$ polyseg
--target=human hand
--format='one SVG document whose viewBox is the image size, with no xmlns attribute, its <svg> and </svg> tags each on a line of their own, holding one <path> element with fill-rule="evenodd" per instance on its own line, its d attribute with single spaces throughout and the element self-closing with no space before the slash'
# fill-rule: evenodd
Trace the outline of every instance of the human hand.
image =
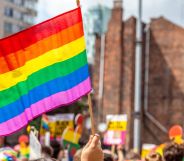
<svg viewBox="0 0 184 161">
<path fill-rule="evenodd" d="M 117 151 L 122 151 L 123 149 L 123 145 L 117 145 Z"/>
<path fill-rule="evenodd" d="M 118 145 L 117 147 L 118 161 L 123 161 L 124 159 L 123 150 L 122 152 L 123 148 L 123 145 Z"/>
<path fill-rule="evenodd" d="M 103 152 L 101 146 L 100 139 L 99 135 L 93 135 L 95 136 L 90 136 L 90 138 L 88 142 L 84 148 L 83 148 L 81 156 L 81 161 L 103 161 L 104 155 L 103 157 Z"/>
</svg>

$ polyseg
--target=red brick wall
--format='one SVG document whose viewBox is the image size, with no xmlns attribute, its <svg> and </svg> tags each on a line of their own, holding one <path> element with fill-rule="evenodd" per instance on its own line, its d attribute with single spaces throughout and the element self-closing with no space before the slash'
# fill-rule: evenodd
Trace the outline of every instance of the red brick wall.
<svg viewBox="0 0 184 161">
<path fill-rule="evenodd" d="M 114 8 L 112 11 L 112 17 L 109 23 L 108 30 L 106 37 L 105 57 L 104 76 L 104 85 L 103 106 L 103 112 L 104 116 L 107 114 L 118 114 L 120 111 L 121 98 L 120 97 L 121 87 L 122 69 L 121 71 L 122 61 L 122 43 L 123 45 L 122 38 L 123 31 L 122 26 L 122 8 Z"/>
<path fill-rule="evenodd" d="M 135 53 L 136 25 L 136 20 L 133 16 L 126 21 L 124 22 L 123 41 L 123 53 L 122 72 L 122 86 L 121 90 L 122 94 L 121 105 L 121 111 L 122 113 L 126 113 L 128 116 L 128 121 L 127 130 L 128 134 L 126 139 L 127 143 L 127 148 L 130 148 L 132 145 L 132 141 L 133 121 L 132 116 L 133 112 L 133 108 L 134 104 L 133 105 L 134 91 L 134 77 Z"/>
<path fill-rule="evenodd" d="M 183 125 L 184 107 L 183 109 L 184 103 L 184 62 L 184 29 L 175 25 L 168 21 L 163 18 L 155 19 L 151 22 L 151 38 L 150 51 L 149 84 L 149 98 L 148 102 L 149 112 L 162 124 L 168 129 L 174 124 L 178 124 Z M 161 132 L 162 131 L 152 124 L 149 120 L 145 119 L 144 123 L 144 129 L 143 134 L 144 142 L 148 142 L 159 143 L 164 141 L 168 139 L 167 135 Z"/>
</svg>

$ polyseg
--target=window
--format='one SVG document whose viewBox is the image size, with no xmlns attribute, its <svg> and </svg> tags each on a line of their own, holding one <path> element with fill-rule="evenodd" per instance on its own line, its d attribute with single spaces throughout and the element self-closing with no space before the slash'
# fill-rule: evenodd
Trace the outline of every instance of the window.
<svg viewBox="0 0 184 161">
<path fill-rule="evenodd" d="M 4 15 L 8 16 L 9 17 L 13 17 L 13 9 L 8 7 L 7 6 L 4 10 Z"/>
<path fill-rule="evenodd" d="M 13 25 L 11 23 L 5 22 L 4 25 L 4 32 L 7 34 L 11 34 L 13 31 Z"/>
<path fill-rule="evenodd" d="M 22 5 L 23 4 L 23 0 L 14 0 L 14 3 L 18 5 Z"/>
<path fill-rule="evenodd" d="M 14 10 L 13 17 L 19 20 L 22 20 L 22 16 L 23 17 L 21 12 L 20 12 L 16 10 Z"/>
<path fill-rule="evenodd" d="M 10 2 L 14 3 L 14 0 L 7 0 Z"/>
</svg>

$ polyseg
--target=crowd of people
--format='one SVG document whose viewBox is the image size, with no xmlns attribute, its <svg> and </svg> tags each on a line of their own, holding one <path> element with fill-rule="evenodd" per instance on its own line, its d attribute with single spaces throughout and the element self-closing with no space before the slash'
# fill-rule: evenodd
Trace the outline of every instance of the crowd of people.
<svg viewBox="0 0 184 161">
<path fill-rule="evenodd" d="M 114 146 L 104 146 L 101 141 L 100 137 L 97 133 L 96 135 L 91 135 L 89 139 L 85 145 L 80 147 L 82 147 L 83 148 L 77 150 L 72 158 L 73 159 L 69 158 L 69 150 L 62 147 L 62 146 L 58 141 L 54 140 L 51 141 L 50 146 L 42 146 L 41 157 L 42 158 L 35 160 L 31 160 L 34 161 L 87 161 L 184 161 L 184 143 L 182 142 L 178 143 L 173 140 L 165 144 L 164 148 L 162 150 L 162 154 L 158 153 L 157 153 L 153 150 L 150 151 L 146 157 L 141 160 L 141 156 L 137 153 L 132 150 L 128 151 L 126 151 L 122 145 Z M 18 159 L 14 157 L 10 157 L 9 153 L 6 148 L 7 159 L 5 160 L 1 159 L 1 152 L 0 155 L 0 161 L 32 161 L 25 157 L 23 157 Z M 28 145 L 28 139 L 24 138 L 24 142 L 26 139 L 26 144 L 24 145 Z M 25 150 L 24 149 L 24 154 L 27 154 Z M 28 155 L 23 155 L 26 156 Z"/>
<path fill-rule="evenodd" d="M 135 151 L 130 151 L 126 153 L 122 147 L 123 146 L 117 146 L 115 151 L 113 152 L 112 150 L 106 149 L 102 149 L 102 147 L 99 135 L 93 135 L 95 136 L 90 136 L 89 140 L 85 146 L 77 151 L 74 156 L 73 161 L 127 161 L 131 160 L 136 161 L 141 161 L 141 158 L 139 154 L 134 152 Z M 183 161 L 184 159 L 184 144 L 179 144 L 172 141 L 168 143 L 167 143 L 164 149 L 163 150 L 163 155 L 159 154 L 160 153 L 153 152 L 149 153 L 142 161 Z M 65 159 L 64 152 L 60 149 L 54 149 L 50 147 L 43 147 L 42 150 L 43 159 L 41 159 L 47 161 L 54 160 L 61 161 L 65 161 Z M 56 159 L 51 159 L 54 158 Z"/>
</svg>

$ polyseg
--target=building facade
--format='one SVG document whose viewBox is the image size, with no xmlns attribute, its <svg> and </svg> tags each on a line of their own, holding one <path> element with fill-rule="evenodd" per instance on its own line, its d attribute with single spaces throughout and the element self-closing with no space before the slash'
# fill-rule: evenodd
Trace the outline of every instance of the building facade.
<svg viewBox="0 0 184 161">
<path fill-rule="evenodd" d="M 184 65 L 183 61 L 184 57 L 184 46 L 183 42 L 184 36 L 184 28 L 177 25 L 162 17 L 151 20 L 150 24 L 143 24 L 143 33 L 142 70 L 142 90 L 141 103 L 142 113 L 141 117 L 142 121 L 142 135 L 141 133 L 142 143 L 149 143 L 160 144 L 168 140 L 168 131 L 170 127 L 176 124 L 183 126 L 184 124 L 183 118 L 184 114 L 184 99 L 183 95 L 184 89 L 183 76 Z M 122 0 L 114 0 L 114 7 L 112 10 L 111 18 L 108 24 L 108 29 L 105 35 L 105 42 L 103 83 L 100 83 L 100 65 L 102 61 L 101 52 L 101 36 L 97 36 L 95 47 L 96 51 L 94 60 L 93 73 L 94 102 L 96 114 L 100 117 L 99 121 L 104 123 L 106 114 L 120 114 L 125 113 L 128 115 L 127 140 L 127 147 L 128 149 L 132 147 L 133 139 L 133 120 L 136 115 L 134 112 L 134 88 L 135 64 L 136 32 L 136 18 L 131 17 L 127 20 L 123 20 Z M 99 97 L 99 88 L 103 89 L 102 97 Z"/>
<path fill-rule="evenodd" d="M 0 37 L 2 38 L 22 30 L 34 24 L 34 18 L 37 14 L 36 8 L 37 0 L 0 0 L 0 18 L 1 16 L 0 23 Z"/>
</svg>

